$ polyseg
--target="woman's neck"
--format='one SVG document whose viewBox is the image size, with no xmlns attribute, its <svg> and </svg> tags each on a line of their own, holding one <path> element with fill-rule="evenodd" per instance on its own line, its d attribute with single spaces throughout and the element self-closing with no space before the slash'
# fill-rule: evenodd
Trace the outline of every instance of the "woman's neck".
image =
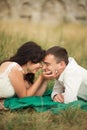
<svg viewBox="0 0 87 130">
<path fill-rule="evenodd" d="M 24 72 L 24 74 L 25 74 L 29 73 L 27 71 L 27 66 L 25 65 L 23 65 L 21 66 Z"/>
</svg>

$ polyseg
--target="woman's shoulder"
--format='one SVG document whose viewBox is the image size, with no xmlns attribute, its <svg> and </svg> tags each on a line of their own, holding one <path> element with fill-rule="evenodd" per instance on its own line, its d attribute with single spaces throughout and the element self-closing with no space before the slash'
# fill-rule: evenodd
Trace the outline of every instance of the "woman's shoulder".
<svg viewBox="0 0 87 130">
<path fill-rule="evenodd" d="M 14 62 L 11 64 L 16 67 L 15 68 L 19 71 L 23 71 L 23 69 L 18 63 Z"/>
<path fill-rule="evenodd" d="M 13 68 L 18 70 L 19 71 L 23 71 L 22 67 L 16 62 L 10 62 L 9 64 L 9 68 Z"/>
<path fill-rule="evenodd" d="M 5 61 L 7 62 L 2 63 L 0 67 L 1 72 L 2 71 L 5 70 L 3 71 L 8 70 L 9 71 L 14 68 L 15 69 L 17 69 L 19 71 L 23 71 L 22 67 L 17 63 L 15 62 Z"/>
<path fill-rule="evenodd" d="M 0 65 L 1 66 L 8 66 L 12 64 L 18 64 L 16 62 L 6 61 L 4 62 Z"/>
</svg>

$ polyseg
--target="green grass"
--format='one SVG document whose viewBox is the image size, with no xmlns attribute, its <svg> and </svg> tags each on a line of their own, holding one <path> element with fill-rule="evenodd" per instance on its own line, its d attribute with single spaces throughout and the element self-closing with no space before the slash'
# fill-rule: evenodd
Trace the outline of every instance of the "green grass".
<svg viewBox="0 0 87 130">
<path fill-rule="evenodd" d="M 36 42 L 41 45 L 44 49 L 48 49 L 50 47 L 56 45 L 64 46 L 68 51 L 70 56 L 72 56 L 77 60 L 80 65 L 86 68 L 87 68 L 87 26 L 83 25 L 65 24 L 60 25 L 56 26 L 51 25 L 51 26 L 39 24 L 16 22 L 10 23 L 12 22 L 0 22 L 0 62 L 4 59 L 8 58 L 14 54 L 19 46 L 25 42 L 29 40 L 32 40 Z M 68 110 L 62 111 L 58 114 L 52 114 L 51 112 L 47 112 L 39 113 L 30 108 L 27 108 L 27 109 L 15 111 L 14 112 L 10 111 L 5 112 L 3 111 L 0 112 L 0 130 L 49 130 L 76 130 L 87 130 L 87 111 L 84 111 L 78 108 L 77 109 L 73 108 L 69 108 Z M 53 81 L 50 81 L 48 85 L 51 89 L 53 85 Z"/>
</svg>

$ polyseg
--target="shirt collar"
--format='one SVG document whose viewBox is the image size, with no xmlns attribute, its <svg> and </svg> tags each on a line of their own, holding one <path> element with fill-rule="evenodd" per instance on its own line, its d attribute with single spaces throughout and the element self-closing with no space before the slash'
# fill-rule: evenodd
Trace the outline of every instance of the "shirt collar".
<svg viewBox="0 0 87 130">
<path fill-rule="evenodd" d="M 75 60 L 73 59 L 75 58 L 69 57 L 69 62 L 67 66 L 66 67 L 57 80 L 62 81 L 63 81 L 64 77 L 63 79 L 65 72 L 66 74 L 66 70 L 67 71 L 71 68 L 75 67 L 77 64 Z"/>
</svg>

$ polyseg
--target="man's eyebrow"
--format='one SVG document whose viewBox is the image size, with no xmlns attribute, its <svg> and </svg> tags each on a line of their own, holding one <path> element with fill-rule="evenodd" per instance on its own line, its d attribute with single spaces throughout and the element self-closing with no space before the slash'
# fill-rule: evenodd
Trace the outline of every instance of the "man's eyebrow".
<svg viewBox="0 0 87 130">
<path fill-rule="evenodd" d="M 48 65 L 51 64 L 47 62 L 43 62 L 44 64 Z"/>
</svg>

